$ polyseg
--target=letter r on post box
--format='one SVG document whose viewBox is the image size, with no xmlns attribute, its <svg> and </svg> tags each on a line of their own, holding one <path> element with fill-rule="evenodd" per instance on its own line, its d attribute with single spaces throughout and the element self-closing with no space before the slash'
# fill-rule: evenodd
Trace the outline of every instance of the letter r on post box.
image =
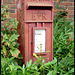
<svg viewBox="0 0 75 75">
<path fill-rule="evenodd" d="M 43 13 L 42 16 L 42 20 L 47 20 L 46 17 L 45 13 Z"/>
</svg>

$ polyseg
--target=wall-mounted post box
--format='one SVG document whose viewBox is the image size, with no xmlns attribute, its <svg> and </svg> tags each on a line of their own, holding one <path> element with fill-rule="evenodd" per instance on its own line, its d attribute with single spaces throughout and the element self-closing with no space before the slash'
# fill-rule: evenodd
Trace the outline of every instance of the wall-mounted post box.
<svg viewBox="0 0 75 75">
<path fill-rule="evenodd" d="M 33 62 L 37 60 L 36 59 L 33 55 L 33 53 L 39 54 L 42 53 L 42 57 L 45 57 L 50 58 L 45 60 L 46 62 L 48 61 L 52 61 L 53 57 L 53 0 L 18 0 L 17 9 L 17 19 L 19 23 L 18 24 L 18 32 L 20 36 L 19 35 L 19 39 L 18 41 L 20 45 L 19 49 L 21 50 L 21 54 L 23 55 L 23 59 L 24 63 L 25 63 L 31 59 L 32 59 Z M 42 46 L 40 49 L 40 45 Z M 49 52 L 46 51 L 51 51 Z"/>
</svg>

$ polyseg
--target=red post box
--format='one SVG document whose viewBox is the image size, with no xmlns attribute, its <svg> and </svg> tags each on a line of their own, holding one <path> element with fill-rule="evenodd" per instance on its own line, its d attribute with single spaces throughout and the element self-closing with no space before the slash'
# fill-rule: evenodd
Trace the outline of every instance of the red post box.
<svg viewBox="0 0 75 75">
<path fill-rule="evenodd" d="M 17 7 L 17 19 L 19 23 L 18 24 L 18 32 L 20 36 L 19 35 L 19 39 L 18 41 L 20 45 L 19 48 L 21 51 L 22 56 L 23 54 L 23 62 L 25 63 L 31 59 L 32 59 L 33 63 L 36 59 L 33 55 L 33 53 L 39 54 L 42 53 L 42 57 L 45 57 L 50 58 L 45 60 L 46 62 L 48 61 L 52 61 L 53 59 L 53 0 L 18 0 Z M 40 45 L 42 46 L 40 49 Z M 49 51 L 51 52 L 46 52 Z"/>
</svg>

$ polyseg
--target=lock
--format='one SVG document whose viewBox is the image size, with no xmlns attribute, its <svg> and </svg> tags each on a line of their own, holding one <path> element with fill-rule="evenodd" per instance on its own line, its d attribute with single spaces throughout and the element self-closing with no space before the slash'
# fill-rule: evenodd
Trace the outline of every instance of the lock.
<svg viewBox="0 0 75 75">
<path fill-rule="evenodd" d="M 32 45 L 32 42 L 31 43 Z"/>
</svg>

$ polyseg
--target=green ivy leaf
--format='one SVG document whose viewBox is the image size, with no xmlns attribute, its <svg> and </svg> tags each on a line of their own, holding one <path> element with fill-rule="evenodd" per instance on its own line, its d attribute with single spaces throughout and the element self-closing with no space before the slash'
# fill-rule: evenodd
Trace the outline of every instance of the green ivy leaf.
<svg viewBox="0 0 75 75">
<path fill-rule="evenodd" d="M 12 55 L 13 56 L 18 57 L 18 55 L 20 52 L 16 47 L 15 50 L 10 50 L 10 52 Z"/>
<path fill-rule="evenodd" d="M 19 59 L 23 59 L 22 55 L 19 53 L 17 58 Z"/>
<path fill-rule="evenodd" d="M 7 39 L 9 39 L 7 35 L 5 34 L 4 34 L 2 42 L 3 43 L 7 41 Z"/>
<path fill-rule="evenodd" d="M 34 52 L 33 55 L 34 56 L 38 59 L 38 57 Z"/>
<path fill-rule="evenodd" d="M 11 35 L 11 36 L 9 40 L 11 42 L 12 42 L 18 39 L 19 35 L 18 34 L 15 34 Z"/>
<path fill-rule="evenodd" d="M 8 9 L 8 5 L 7 5 L 3 7 L 6 7 L 4 8 Z"/>
<path fill-rule="evenodd" d="M 3 13 L 5 9 L 6 8 L 1 8 L 1 13 Z"/>
<path fill-rule="evenodd" d="M 6 49 L 6 48 L 3 44 L 3 52 L 5 56 L 7 52 Z"/>
</svg>

